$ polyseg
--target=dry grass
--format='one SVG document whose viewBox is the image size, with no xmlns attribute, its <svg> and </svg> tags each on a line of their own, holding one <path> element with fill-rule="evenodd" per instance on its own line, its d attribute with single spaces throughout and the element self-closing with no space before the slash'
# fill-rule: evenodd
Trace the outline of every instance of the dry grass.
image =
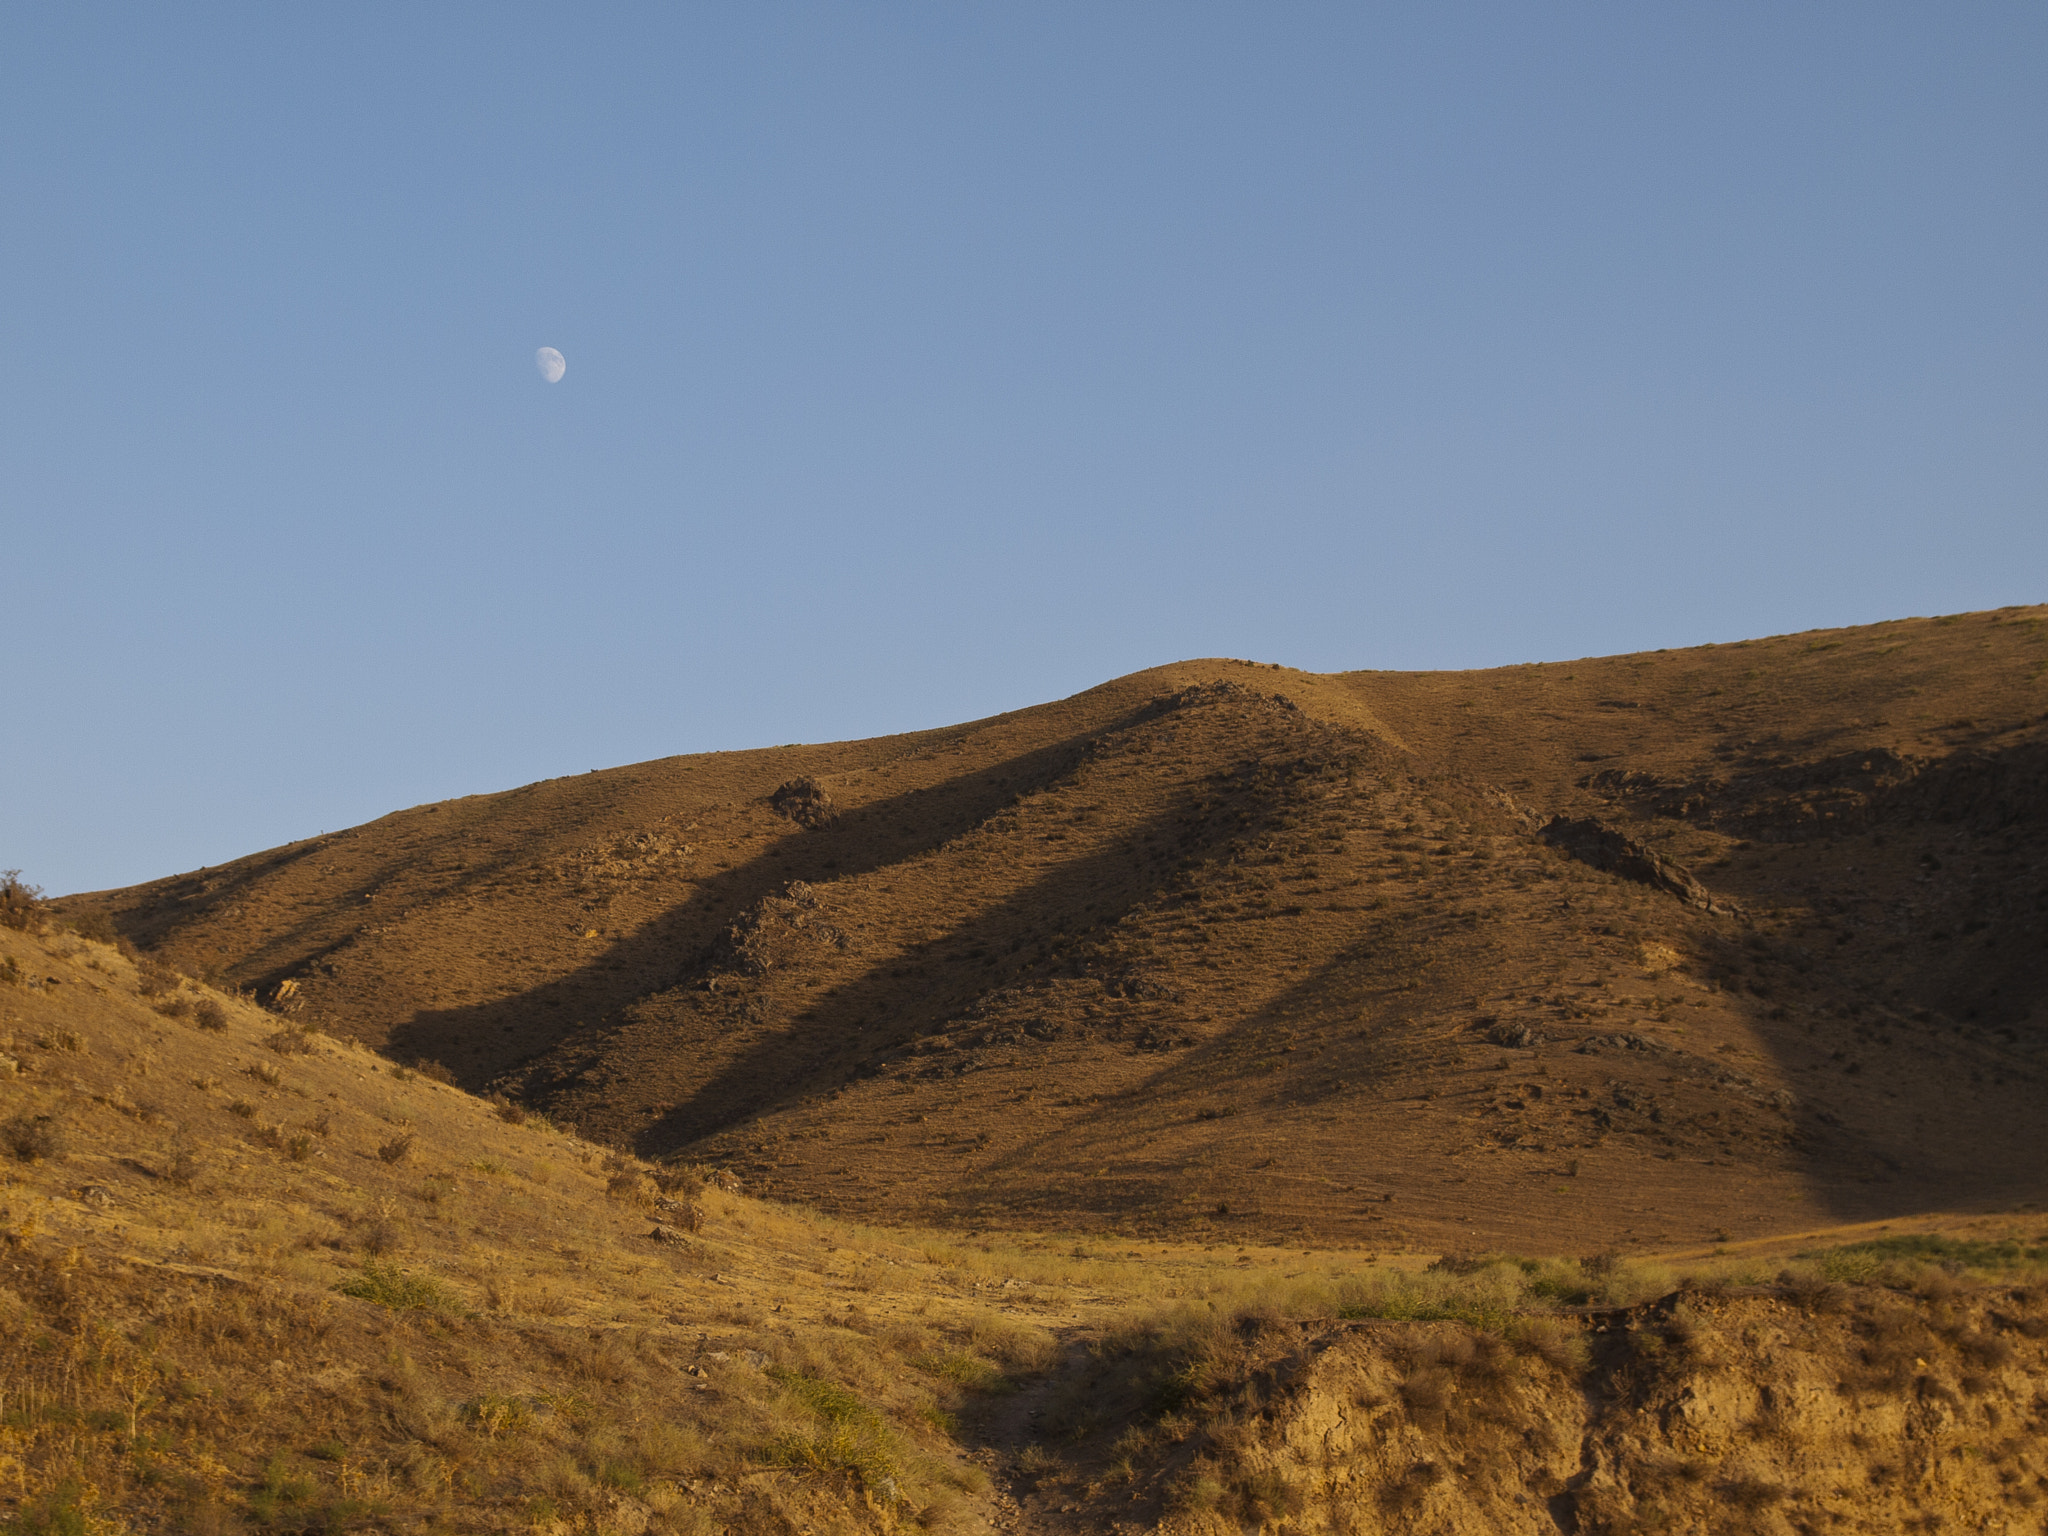
<svg viewBox="0 0 2048 1536">
<path fill-rule="evenodd" d="M 2013 1295 L 2048 1271 L 2040 1243 L 2008 1233 L 1870 1235 L 1848 1244 L 1673 1260 L 1401 1257 L 1021 1232 L 965 1234 L 867 1227 L 745 1197 L 711 1169 L 644 1165 L 309 1032 L 287 1052 L 252 1056 L 281 1026 L 245 1001 L 197 989 L 224 1027 L 194 1034 L 163 1018 L 160 983 L 104 948 L 27 935 L 8 943 L 39 972 L 97 962 L 104 989 L 44 990 L 0 1046 L 22 1069 L 11 1081 L 3 1209 L 7 1262 L 0 1440 L 15 1518 L 59 1529 L 75 1514 L 211 1529 L 345 1529 L 360 1525 L 572 1529 L 646 1520 L 646 1530 L 949 1528 L 979 1508 L 987 1478 L 963 1453 L 1028 1391 L 1039 1408 L 1009 1474 L 1045 1500 L 1142 1501 L 1190 1519 L 1294 1519 L 1306 1484 L 1261 1462 L 1245 1427 L 1272 1409 L 1272 1372 L 1319 1337 L 1382 1339 L 1393 1401 L 1413 1432 L 1481 1444 L 1522 1393 L 1591 1370 L 1585 1312 L 1764 1292 L 1854 1334 L 1845 1390 L 1897 1399 L 1938 1364 L 1958 1401 L 2001 1391 L 2030 1307 L 2002 1302 L 2012 1326 L 1986 1323 L 1986 1288 Z M 1630 1391 L 1650 1392 L 1703 1366 L 1687 1303 L 1627 1332 Z M 1426 1508 L 1440 1483 L 1412 1468 L 1377 1496 L 1389 1511 Z M 1779 1503 L 1766 1478 L 1728 1487 L 1760 1512 Z"/>
</svg>

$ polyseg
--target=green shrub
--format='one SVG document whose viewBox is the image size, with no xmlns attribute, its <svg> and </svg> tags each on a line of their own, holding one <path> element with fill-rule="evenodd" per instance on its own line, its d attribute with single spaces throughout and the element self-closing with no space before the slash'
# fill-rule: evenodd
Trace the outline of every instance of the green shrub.
<svg viewBox="0 0 2048 1536">
<path fill-rule="evenodd" d="M 422 1310 L 458 1314 L 466 1310 L 460 1298 L 439 1282 L 427 1276 L 409 1274 L 394 1265 L 381 1264 L 374 1259 L 365 1261 L 362 1275 L 336 1287 L 341 1294 L 372 1302 L 394 1310 Z"/>
<path fill-rule="evenodd" d="M 70 1478 L 32 1505 L 25 1503 L 14 1516 L 0 1526 L 4 1536 L 88 1536 L 88 1532 L 98 1527 L 99 1521 L 89 1521 L 85 1508 L 86 1492 L 79 1479 Z"/>
</svg>

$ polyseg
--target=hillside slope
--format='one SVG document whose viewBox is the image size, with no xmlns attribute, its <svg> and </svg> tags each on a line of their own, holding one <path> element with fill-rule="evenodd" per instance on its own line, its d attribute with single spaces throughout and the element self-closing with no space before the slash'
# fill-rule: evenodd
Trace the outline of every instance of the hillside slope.
<svg viewBox="0 0 2048 1536">
<path fill-rule="evenodd" d="M 1657 1258 L 1434 1260 L 1220 1243 L 877 1230 L 758 1200 L 697 1169 L 651 1170 L 504 1103 L 493 1105 L 93 942 L 0 921 L 0 1526 L 11 1533 L 530 1532 L 535 1536 L 816 1536 L 857 1531 L 1080 1536 L 1132 1533 L 1508 1531 L 2033 1529 L 2048 1482 L 2041 1417 L 2048 1387 L 2048 1240 L 2039 1217 L 1948 1216 Z"/>
<path fill-rule="evenodd" d="M 1467 673 L 1314 675 L 1229 660 L 1163 666 L 1050 705 L 902 738 L 671 759 L 429 806 L 224 866 L 67 904 L 104 912 L 137 944 L 343 1034 L 544 1109 L 609 1144 L 730 1165 L 759 1187 L 868 1217 L 1269 1234 L 1406 1247 L 1649 1244 L 2048 1194 L 2037 1105 L 2048 1033 L 2048 724 L 2044 610 L 2027 608 L 1678 651 Z"/>
</svg>

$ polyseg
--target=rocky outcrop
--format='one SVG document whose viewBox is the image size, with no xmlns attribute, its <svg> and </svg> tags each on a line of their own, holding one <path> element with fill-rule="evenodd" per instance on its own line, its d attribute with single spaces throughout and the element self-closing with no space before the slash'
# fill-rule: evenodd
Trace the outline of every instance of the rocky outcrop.
<svg viewBox="0 0 2048 1536">
<path fill-rule="evenodd" d="M 779 814 L 808 828 L 819 828 L 833 820 L 836 814 L 834 803 L 822 783 L 816 777 L 802 776 L 788 781 L 777 788 L 769 798 L 771 807 Z"/>
<path fill-rule="evenodd" d="M 1667 859 L 1610 826 L 1594 818 L 1572 819 L 1560 816 L 1552 819 L 1538 834 L 1543 841 L 1591 867 L 1667 892 L 1689 905 L 1710 912 L 1735 912 L 1733 905 L 1719 900 L 1684 867 Z"/>
</svg>

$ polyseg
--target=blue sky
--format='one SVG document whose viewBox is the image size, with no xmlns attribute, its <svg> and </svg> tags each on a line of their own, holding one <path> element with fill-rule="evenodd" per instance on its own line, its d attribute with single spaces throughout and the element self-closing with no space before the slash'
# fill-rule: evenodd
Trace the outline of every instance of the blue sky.
<svg viewBox="0 0 2048 1536">
<path fill-rule="evenodd" d="M 978 717 L 1183 656 L 1242 655 L 1318 669 L 1473 666 L 1683 644 L 2048 598 L 2048 11 L 2037 5 L 92 7 L 0 5 L 1 595 L 8 623 L 0 862 L 57 891 L 122 883 L 224 859 L 419 802 L 683 751 L 860 736 Z M 533 369 L 544 343 L 569 359 L 559 386 Z"/>
</svg>

